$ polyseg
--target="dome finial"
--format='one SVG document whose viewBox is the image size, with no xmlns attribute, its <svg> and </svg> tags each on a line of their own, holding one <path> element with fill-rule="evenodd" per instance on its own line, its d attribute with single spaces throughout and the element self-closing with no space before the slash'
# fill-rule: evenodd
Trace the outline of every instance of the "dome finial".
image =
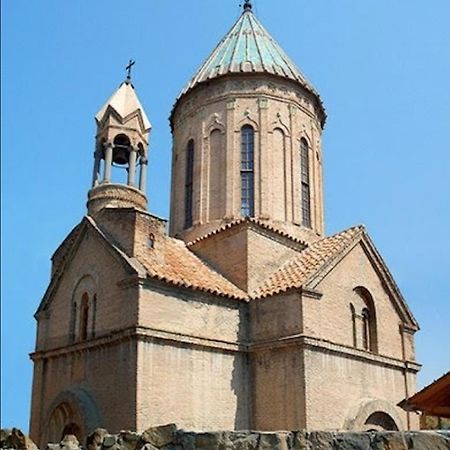
<svg viewBox="0 0 450 450">
<path fill-rule="evenodd" d="M 252 11 L 252 5 L 250 0 L 245 0 L 244 4 L 243 5 L 244 12 L 251 11 Z"/>
</svg>

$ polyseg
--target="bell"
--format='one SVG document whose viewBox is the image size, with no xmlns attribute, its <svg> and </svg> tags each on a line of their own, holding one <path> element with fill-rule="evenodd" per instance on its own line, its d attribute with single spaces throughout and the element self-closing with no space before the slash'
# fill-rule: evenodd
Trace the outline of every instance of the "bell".
<svg viewBox="0 0 450 450">
<path fill-rule="evenodd" d="M 113 162 L 117 164 L 122 165 L 127 164 L 129 160 L 129 146 L 127 145 L 115 144 L 113 150 Z"/>
</svg>

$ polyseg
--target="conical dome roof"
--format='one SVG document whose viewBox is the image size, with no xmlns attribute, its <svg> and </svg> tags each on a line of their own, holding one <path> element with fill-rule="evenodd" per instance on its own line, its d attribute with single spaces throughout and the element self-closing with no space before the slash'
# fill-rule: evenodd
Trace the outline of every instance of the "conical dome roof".
<svg viewBox="0 0 450 450">
<path fill-rule="evenodd" d="M 235 73 L 267 73 L 279 76 L 299 82 L 308 90 L 317 96 L 317 92 L 282 49 L 257 19 L 248 5 L 241 16 L 221 41 L 180 94 L 180 97 L 200 83 L 225 75 Z"/>
</svg>

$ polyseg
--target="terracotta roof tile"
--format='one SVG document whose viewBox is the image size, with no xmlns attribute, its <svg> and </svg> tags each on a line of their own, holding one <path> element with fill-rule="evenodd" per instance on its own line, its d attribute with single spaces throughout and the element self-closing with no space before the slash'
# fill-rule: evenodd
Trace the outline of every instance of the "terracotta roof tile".
<svg viewBox="0 0 450 450">
<path fill-rule="evenodd" d="M 290 260 L 276 271 L 262 286 L 252 293 L 251 297 L 256 298 L 265 297 L 286 291 L 292 288 L 300 288 L 321 266 L 335 257 L 351 243 L 363 230 L 363 226 L 357 226 L 334 235 L 320 240 L 314 243 L 304 250 L 297 256 Z"/>
<path fill-rule="evenodd" d="M 204 261 L 199 258 L 187 248 L 185 243 L 180 240 L 164 236 L 157 236 L 155 241 L 154 248 L 150 249 L 145 249 L 137 258 L 146 269 L 150 277 L 158 279 L 173 284 L 207 292 L 215 295 L 231 297 L 237 299 L 248 299 L 247 294 L 213 269 Z"/>
</svg>

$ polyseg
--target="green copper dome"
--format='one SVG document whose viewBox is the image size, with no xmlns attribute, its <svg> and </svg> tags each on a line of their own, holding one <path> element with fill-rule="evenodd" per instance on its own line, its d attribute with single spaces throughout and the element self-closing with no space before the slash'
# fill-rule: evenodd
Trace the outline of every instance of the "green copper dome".
<svg viewBox="0 0 450 450">
<path fill-rule="evenodd" d="M 225 75 L 235 73 L 267 73 L 296 81 L 303 85 L 309 91 L 318 96 L 318 94 L 300 71 L 252 13 L 251 6 L 246 3 L 244 11 L 238 20 L 214 50 L 181 93 L 181 96 L 198 84 Z"/>
</svg>

